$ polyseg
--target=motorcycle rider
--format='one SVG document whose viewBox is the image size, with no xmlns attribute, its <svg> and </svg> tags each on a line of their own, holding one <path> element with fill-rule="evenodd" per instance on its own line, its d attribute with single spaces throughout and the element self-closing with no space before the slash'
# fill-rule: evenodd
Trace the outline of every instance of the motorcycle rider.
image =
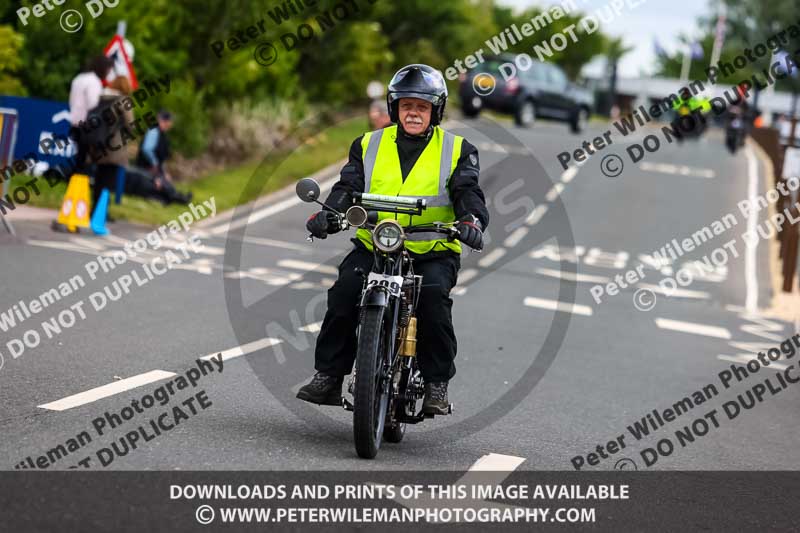
<svg viewBox="0 0 800 533">
<path fill-rule="evenodd" d="M 445 131 L 440 126 L 447 99 L 447 89 L 441 72 L 427 65 L 413 64 L 398 70 L 388 85 L 387 106 L 394 125 L 362 135 L 352 143 L 348 161 L 325 204 L 343 213 L 352 203 L 351 193 L 360 192 L 398 196 L 438 196 L 421 215 L 413 217 L 413 225 L 429 224 L 434 221 L 453 222 L 460 232 L 459 240 L 477 251 L 483 248 L 483 231 L 490 221 L 484 195 L 479 185 L 479 162 L 477 149 L 463 138 Z M 414 272 L 424 277 L 417 313 L 418 323 L 418 360 L 425 383 L 424 412 L 428 414 L 448 414 L 447 384 L 455 373 L 456 339 L 452 324 L 450 291 L 456 283 L 460 262 L 461 243 L 449 241 L 443 234 L 409 234 L 404 246 L 414 260 Z M 371 270 L 373 256 L 370 232 L 360 228 L 352 242 L 356 245 L 341 263 L 337 280 L 328 292 L 328 306 L 317 341 L 315 353 L 315 377 L 296 394 L 299 399 L 322 405 L 342 405 L 341 393 L 344 376 L 351 372 L 357 349 L 358 304 L 364 276 Z M 336 214 L 323 208 L 307 220 L 306 227 L 316 237 L 323 238 L 340 230 Z M 394 217 L 393 213 L 380 213 L 381 217 Z"/>
</svg>

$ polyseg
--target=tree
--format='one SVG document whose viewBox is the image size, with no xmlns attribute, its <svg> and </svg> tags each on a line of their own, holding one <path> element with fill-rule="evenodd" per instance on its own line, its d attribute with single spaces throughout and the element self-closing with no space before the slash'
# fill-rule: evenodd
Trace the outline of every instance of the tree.
<svg viewBox="0 0 800 533">
<path fill-rule="evenodd" d="M 23 36 L 13 30 L 12 26 L 6 25 L 0 25 L 0 94 L 25 95 L 26 90 L 18 76 L 18 72 L 22 64 L 22 62 L 19 54 L 24 42 Z"/>
</svg>

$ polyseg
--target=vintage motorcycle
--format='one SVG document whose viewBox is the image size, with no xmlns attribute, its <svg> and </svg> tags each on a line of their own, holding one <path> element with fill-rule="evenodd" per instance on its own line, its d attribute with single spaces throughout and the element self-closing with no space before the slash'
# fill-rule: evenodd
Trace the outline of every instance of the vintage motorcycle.
<svg viewBox="0 0 800 533">
<path fill-rule="evenodd" d="M 353 412 L 354 441 L 357 453 L 362 458 L 375 458 L 382 439 L 395 444 L 403 439 L 407 424 L 416 424 L 434 416 L 417 411 L 417 402 L 424 397 L 424 381 L 418 368 L 416 345 L 417 319 L 415 315 L 422 287 L 422 276 L 414 274 L 413 261 L 405 249 L 404 242 L 409 234 L 417 232 L 434 232 L 447 235 L 450 240 L 458 238 L 459 232 L 452 222 L 411 226 L 412 216 L 419 216 L 426 207 L 426 200 L 412 197 L 354 193 L 352 206 L 343 214 L 319 201 L 320 188 L 312 178 L 304 178 L 297 183 L 296 193 L 304 202 L 315 202 L 338 215 L 340 228 L 359 227 L 371 230 L 374 253 L 372 272 L 359 274 L 364 278 L 357 331 L 358 340 L 355 368 L 346 390 L 354 397 L 352 403 L 343 395 L 343 408 Z M 409 227 L 402 227 L 395 219 L 384 219 L 378 222 L 378 211 L 410 215 Z"/>
</svg>

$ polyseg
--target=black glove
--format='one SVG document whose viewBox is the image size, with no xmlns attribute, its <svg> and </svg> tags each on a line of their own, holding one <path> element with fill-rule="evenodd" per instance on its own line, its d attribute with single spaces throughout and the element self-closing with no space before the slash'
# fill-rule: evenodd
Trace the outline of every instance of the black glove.
<svg viewBox="0 0 800 533">
<path fill-rule="evenodd" d="M 479 221 L 471 214 L 461 218 L 454 226 L 459 230 L 459 240 L 471 248 L 480 251 L 483 247 L 483 233 Z"/>
<path fill-rule="evenodd" d="M 324 240 L 328 234 L 334 234 L 341 230 L 339 223 L 339 218 L 337 214 L 331 211 L 322 210 L 310 216 L 306 223 L 306 227 L 313 236 Z"/>
</svg>

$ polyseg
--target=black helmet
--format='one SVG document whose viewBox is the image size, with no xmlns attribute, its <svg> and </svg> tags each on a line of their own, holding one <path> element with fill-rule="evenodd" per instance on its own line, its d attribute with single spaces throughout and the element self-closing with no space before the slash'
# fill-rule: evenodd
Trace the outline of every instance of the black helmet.
<svg viewBox="0 0 800 533">
<path fill-rule="evenodd" d="M 444 78 L 439 71 L 427 65 L 421 64 L 412 64 L 404 67 L 397 71 L 388 85 L 387 96 L 387 103 L 390 119 L 395 123 L 399 123 L 398 100 L 402 98 L 418 98 L 430 102 L 433 106 L 431 120 L 431 125 L 438 125 L 442 119 L 447 99 L 448 93 Z"/>
</svg>

